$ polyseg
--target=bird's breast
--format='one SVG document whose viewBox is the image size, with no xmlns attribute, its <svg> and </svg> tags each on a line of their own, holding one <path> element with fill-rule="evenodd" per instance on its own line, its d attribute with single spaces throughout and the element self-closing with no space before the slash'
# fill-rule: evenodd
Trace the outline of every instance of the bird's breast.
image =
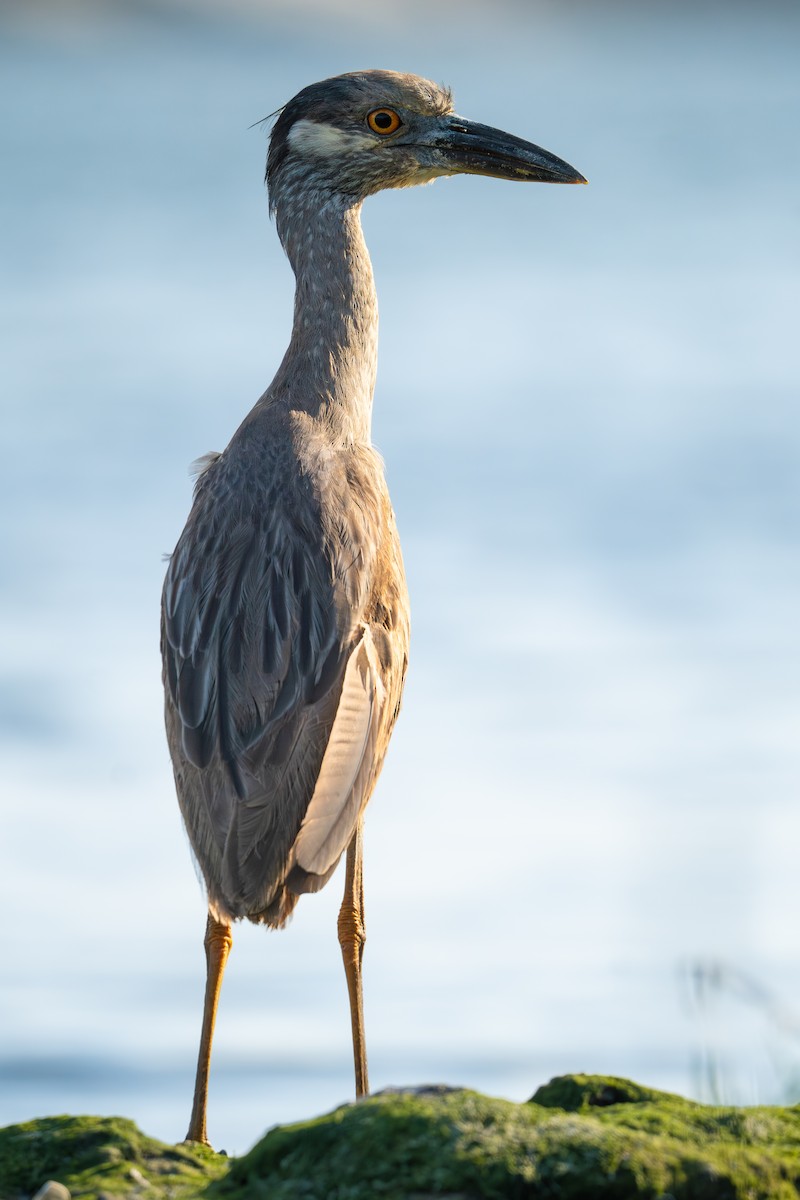
<svg viewBox="0 0 800 1200">
<path fill-rule="evenodd" d="M 359 442 L 338 446 L 311 427 L 315 424 L 302 414 L 298 421 L 298 431 L 303 435 L 296 440 L 295 447 L 299 468 L 315 498 L 318 508 L 321 533 L 342 600 L 354 621 L 380 625 L 386 631 L 395 630 L 402 636 L 401 628 L 408 604 L 401 550 L 381 457 L 371 445 Z"/>
</svg>

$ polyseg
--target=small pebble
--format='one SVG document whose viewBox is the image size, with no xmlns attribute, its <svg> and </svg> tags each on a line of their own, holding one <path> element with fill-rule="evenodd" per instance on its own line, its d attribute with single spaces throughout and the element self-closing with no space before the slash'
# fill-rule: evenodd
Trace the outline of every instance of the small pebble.
<svg viewBox="0 0 800 1200">
<path fill-rule="evenodd" d="M 49 1180 L 39 1189 L 32 1200 L 71 1200 L 71 1195 L 67 1187 L 59 1182 L 53 1180 Z"/>
</svg>

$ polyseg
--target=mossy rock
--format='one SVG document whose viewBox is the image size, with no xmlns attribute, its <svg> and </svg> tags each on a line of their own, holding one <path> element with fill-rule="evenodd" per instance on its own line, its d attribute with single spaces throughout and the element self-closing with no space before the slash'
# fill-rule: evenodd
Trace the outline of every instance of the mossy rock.
<svg viewBox="0 0 800 1200">
<path fill-rule="evenodd" d="M 537 1200 L 634 1200 L 797 1200 L 800 1193 L 800 1108 L 714 1108 L 614 1078 L 567 1075 L 541 1087 L 529 1103 L 517 1104 L 464 1090 L 439 1087 L 385 1092 L 317 1119 L 271 1130 L 246 1156 L 230 1162 L 199 1147 L 167 1147 L 144 1137 L 130 1122 L 92 1118 L 54 1118 L 0 1131 L 0 1200 L 29 1196 L 49 1177 L 67 1184 L 76 1200 L 116 1200 L 125 1197 L 225 1200 Z"/>
<path fill-rule="evenodd" d="M 201 1195 L 209 1183 L 227 1170 L 230 1163 L 226 1158 L 203 1146 L 169 1146 L 143 1135 L 133 1122 L 122 1118 L 56 1116 L 27 1122 L 0 1130 L 0 1200 L 16 1200 L 33 1196 L 47 1180 L 55 1180 L 68 1187 L 73 1196 L 92 1200 L 140 1197 L 150 1200 L 188 1200 Z"/>
<path fill-rule="evenodd" d="M 214 1197 L 247 1200 L 419 1200 L 437 1197 L 464 1200 L 536 1200 L 547 1197 L 562 1200 L 624 1200 L 641 1196 L 657 1200 L 798 1200 L 800 1177 L 800 1109 L 708 1107 L 615 1078 L 572 1076 L 552 1080 L 525 1105 L 494 1099 L 466 1090 L 434 1089 L 382 1094 L 313 1121 L 272 1130 L 209 1191 Z"/>
</svg>

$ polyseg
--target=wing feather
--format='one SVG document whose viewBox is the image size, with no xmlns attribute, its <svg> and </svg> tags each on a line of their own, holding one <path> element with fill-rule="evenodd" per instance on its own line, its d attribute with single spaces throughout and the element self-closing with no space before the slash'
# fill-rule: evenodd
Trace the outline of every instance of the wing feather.
<svg viewBox="0 0 800 1200">
<path fill-rule="evenodd" d="M 210 462 L 199 479 L 192 513 L 169 564 L 163 592 L 162 638 L 168 733 L 183 816 L 212 900 L 220 912 L 280 923 L 284 909 L 275 909 L 284 887 L 293 893 L 319 889 L 329 877 L 348 842 L 376 778 L 399 701 L 407 649 L 407 621 L 392 625 L 405 592 L 399 551 L 392 525 L 386 550 L 370 539 L 389 503 L 370 461 L 363 470 L 364 493 L 351 511 L 352 525 L 330 532 L 310 477 L 287 462 L 256 463 L 243 486 L 241 457 L 231 465 L 224 454 Z M 278 438 L 260 441 L 258 454 L 283 454 Z M 342 472 L 341 488 L 351 489 L 356 483 Z M 330 511 L 348 511 L 345 496 Z M 384 596 L 385 608 L 372 598 Z M 391 697 L 384 689 L 391 677 Z"/>
<path fill-rule="evenodd" d="M 345 841 L 333 836 L 343 812 L 353 798 L 357 806 L 359 798 L 354 796 L 355 786 L 374 734 L 376 701 L 378 683 L 370 653 L 372 638 L 367 628 L 348 660 L 337 710 L 313 794 L 293 850 L 294 861 L 302 870 L 315 875 L 323 875 L 340 856 L 352 832 L 352 823 L 348 821 Z"/>
</svg>

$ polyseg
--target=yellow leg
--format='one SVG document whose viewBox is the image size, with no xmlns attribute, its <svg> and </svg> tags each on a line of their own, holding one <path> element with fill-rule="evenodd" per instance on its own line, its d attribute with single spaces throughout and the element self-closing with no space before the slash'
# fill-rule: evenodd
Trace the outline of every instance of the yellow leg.
<svg viewBox="0 0 800 1200">
<path fill-rule="evenodd" d="M 338 936 L 342 952 L 349 996 L 354 1057 L 356 1096 L 361 1097 L 369 1092 L 363 1009 L 362 982 L 362 966 L 363 950 L 366 938 L 364 922 L 362 824 L 360 819 L 347 851 L 345 891 L 338 919 Z"/>
<path fill-rule="evenodd" d="M 217 1009 L 223 974 L 232 943 L 231 926 L 215 920 L 209 912 L 204 941 L 207 965 L 207 975 L 202 1028 L 192 1112 L 188 1131 L 185 1140 L 209 1145 L 206 1126 L 206 1117 L 210 1058 Z"/>
</svg>

